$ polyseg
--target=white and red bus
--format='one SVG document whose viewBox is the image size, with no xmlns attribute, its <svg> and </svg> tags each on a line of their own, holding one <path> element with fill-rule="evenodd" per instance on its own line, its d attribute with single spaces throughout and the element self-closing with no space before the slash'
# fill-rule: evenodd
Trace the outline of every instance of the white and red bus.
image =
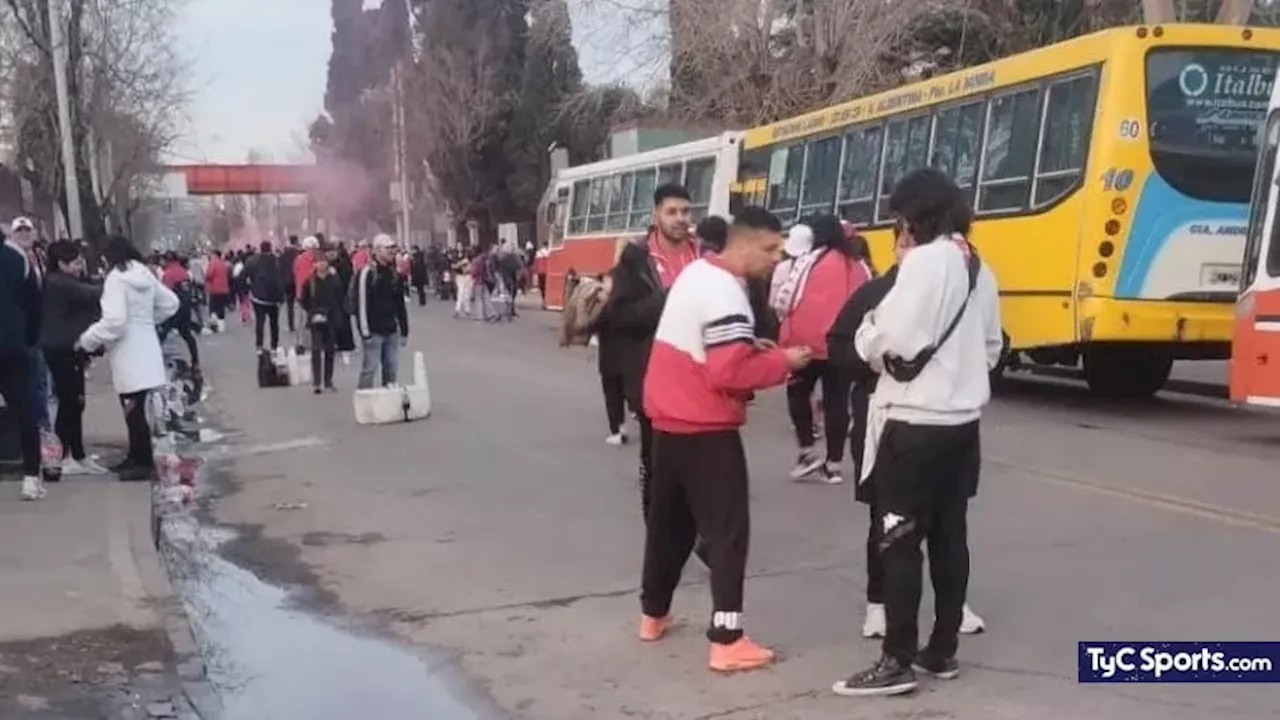
<svg viewBox="0 0 1280 720">
<path fill-rule="evenodd" d="M 1258 158 L 1254 176 L 1249 222 L 1241 271 L 1240 293 L 1237 300 L 1229 377 L 1230 396 L 1233 401 L 1260 406 L 1280 408 L 1280 223 L 1277 219 L 1277 207 L 1280 202 L 1280 164 L 1276 161 L 1280 146 L 1280 82 L 1274 86 L 1266 120 L 1260 133 Z"/>
<path fill-rule="evenodd" d="M 694 222 L 710 215 L 729 216 L 730 187 L 737 174 L 742 132 L 729 132 L 705 139 L 562 170 L 553 178 L 541 206 L 539 239 L 548 246 L 546 306 L 551 309 L 562 308 L 565 275 L 571 270 L 584 277 L 605 273 L 613 267 L 624 243 L 646 234 L 650 225 L 653 190 L 665 183 L 681 183 L 690 191 Z"/>
</svg>

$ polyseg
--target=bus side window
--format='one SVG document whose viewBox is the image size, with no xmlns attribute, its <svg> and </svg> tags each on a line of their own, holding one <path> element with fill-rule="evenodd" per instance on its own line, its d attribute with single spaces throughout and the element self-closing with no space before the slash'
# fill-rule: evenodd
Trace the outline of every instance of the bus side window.
<svg viewBox="0 0 1280 720">
<path fill-rule="evenodd" d="M 949 108 L 938 113 L 935 130 L 930 164 L 953 179 L 959 188 L 971 190 L 974 183 L 981 146 L 982 121 L 985 110 L 985 102 L 975 102 Z"/>
<path fill-rule="evenodd" d="M 694 222 L 698 222 L 705 218 L 709 210 L 713 188 L 716 163 L 715 158 L 708 158 L 688 161 L 686 172 L 686 185 L 691 197 L 691 216 Z"/>
<path fill-rule="evenodd" d="M 818 213 L 830 213 L 834 206 L 840 169 L 840 160 L 842 145 L 842 136 L 834 136 L 810 142 L 808 146 L 808 155 L 805 166 L 800 215 L 805 216 Z"/>
<path fill-rule="evenodd" d="M 652 218 L 653 195 L 657 185 L 657 173 L 656 169 L 651 168 L 646 170 L 637 171 L 635 175 L 634 184 L 630 206 L 630 214 L 627 228 L 632 231 L 643 231 L 647 229 Z"/>
<path fill-rule="evenodd" d="M 663 165 L 658 168 L 658 185 L 675 184 L 683 184 L 683 164 L 678 162 L 676 163 Z"/>
<path fill-rule="evenodd" d="M 889 219 L 889 199 L 898 181 L 912 171 L 923 167 L 927 164 L 931 117 L 926 115 L 890 122 L 886 127 L 886 139 L 880 185 L 879 201 L 877 205 L 876 221 L 883 222 Z"/>
<path fill-rule="evenodd" d="M 846 147 L 840 180 L 839 203 L 839 216 L 856 224 L 870 224 L 874 217 L 874 201 L 878 170 L 880 162 L 883 130 L 882 125 L 855 129 L 846 136 Z"/>
<path fill-rule="evenodd" d="M 1033 207 L 1049 205 L 1075 188 L 1082 174 L 1088 149 L 1095 94 L 1095 77 L 1091 74 L 1053 83 L 1049 86 L 1045 102 L 1045 112 L 1041 134 L 1037 168 L 1034 182 Z"/>
<path fill-rule="evenodd" d="M 573 235 L 584 233 L 586 229 L 586 218 L 588 214 L 590 197 L 590 181 L 584 180 L 574 183 L 569 221 L 568 234 Z"/>
<path fill-rule="evenodd" d="M 977 207 L 978 213 L 1019 210 L 1026 206 L 1029 195 L 1039 128 L 1039 88 L 1031 88 L 991 98 L 989 106 L 982 175 L 979 190 Z"/>
<path fill-rule="evenodd" d="M 621 231 L 627 228 L 629 216 L 629 206 L 633 192 L 634 174 L 629 172 L 610 179 L 611 191 L 608 204 L 608 213 L 606 223 L 606 229 L 610 231 Z"/>
<path fill-rule="evenodd" d="M 767 208 L 777 216 L 785 227 L 796 221 L 799 202 L 804 160 L 805 146 L 802 142 L 776 149 L 771 160 L 768 183 L 769 187 L 768 192 Z"/>
<path fill-rule="evenodd" d="M 586 227 L 587 232 L 598 232 L 604 230 L 608 203 L 611 178 L 596 178 L 590 181 L 590 197 Z"/>
</svg>

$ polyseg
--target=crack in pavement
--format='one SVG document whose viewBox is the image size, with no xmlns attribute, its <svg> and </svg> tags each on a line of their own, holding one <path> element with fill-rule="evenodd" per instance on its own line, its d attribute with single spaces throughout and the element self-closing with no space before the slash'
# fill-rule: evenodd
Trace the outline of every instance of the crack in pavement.
<svg viewBox="0 0 1280 720">
<path fill-rule="evenodd" d="M 1076 678 L 1071 675 L 1031 669 L 1018 669 L 965 661 L 961 666 L 994 673 L 1028 677 L 1036 677 L 1075 682 Z"/>
<path fill-rule="evenodd" d="M 730 708 L 694 717 L 689 720 L 712 720 L 727 717 L 737 713 L 747 712 L 780 705 L 802 699 L 818 697 L 819 690 L 806 691 L 747 705 Z"/>
<path fill-rule="evenodd" d="M 568 607 L 582 600 L 621 597 L 640 592 L 638 585 L 620 589 L 608 590 L 530 601 L 524 601 L 446 611 L 417 613 L 401 612 L 399 617 L 391 617 L 407 623 L 419 623 L 433 620 L 484 614 L 488 613 L 524 609 L 547 609 Z M 810 572 L 828 572 L 846 567 L 848 563 L 806 564 L 774 570 L 763 570 L 747 574 L 746 579 L 764 579 L 788 576 Z M 695 587 L 707 585 L 711 581 L 707 578 L 683 582 L 679 587 Z"/>
<path fill-rule="evenodd" d="M 1196 516 L 1228 525 L 1280 535 L 1280 519 L 1259 515 L 1176 496 L 1144 490 L 1121 488 L 1080 478 L 1061 472 L 1033 467 L 986 454 L 983 459 L 988 463 L 1025 473 L 1041 482 L 1090 491 L 1137 502 L 1144 505 L 1183 514 Z"/>
</svg>

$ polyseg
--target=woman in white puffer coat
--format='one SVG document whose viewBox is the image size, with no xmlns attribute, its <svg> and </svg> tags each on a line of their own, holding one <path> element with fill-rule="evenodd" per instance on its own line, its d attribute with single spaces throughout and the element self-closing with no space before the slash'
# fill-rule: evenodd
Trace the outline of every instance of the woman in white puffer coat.
<svg viewBox="0 0 1280 720">
<path fill-rule="evenodd" d="M 78 346 L 91 354 L 106 348 L 115 390 L 119 394 L 128 430 L 129 454 L 123 462 L 113 468 L 122 480 L 148 480 L 153 476 L 154 464 L 150 430 L 146 415 L 148 392 L 168 384 L 167 372 L 156 327 L 179 310 L 179 298 L 161 283 L 142 261 L 141 255 L 126 238 L 117 236 L 110 239 L 104 252 L 108 269 L 101 301 L 101 318 L 81 335 Z"/>
</svg>

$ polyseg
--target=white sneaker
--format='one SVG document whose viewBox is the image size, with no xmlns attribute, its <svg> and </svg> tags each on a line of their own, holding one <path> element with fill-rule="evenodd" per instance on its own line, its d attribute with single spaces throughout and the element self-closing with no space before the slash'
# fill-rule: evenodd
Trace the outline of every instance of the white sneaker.
<svg viewBox="0 0 1280 720">
<path fill-rule="evenodd" d="M 61 471 L 64 476 L 83 475 L 88 474 L 83 465 L 69 456 L 64 458 L 61 464 Z"/>
<path fill-rule="evenodd" d="M 800 480 L 811 474 L 824 465 L 825 460 L 819 456 L 814 446 L 801 449 L 796 464 L 790 472 L 789 475 L 792 480 Z"/>
<path fill-rule="evenodd" d="M 617 433 L 611 435 L 606 438 L 606 444 L 613 446 L 621 446 L 625 444 L 627 440 L 625 433 Z"/>
<path fill-rule="evenodd" d="M 26 501 L 33 501 L 45 498 L 46 492 L 42 478 L 38 476 L 24 476 L 21 494 L 22 499 Z"/>
<path fill-rule="evenodd" d="M 111 474 L 110 470 L 101 464 L 97 456 L 89 455 L 84 460 L 77 462 L 81 470 L 80 474 L 87 475 L 106 475 Z M 64 462 L 64 475 L 68 473 Z"/>
<path fill-rule="evenodd" d="M 820 470 L 820 477 L 823 482 L 830 485 L 840 485 L 844 480 L 839 463 L 827 462 Z"/>
<path fill-rule="evenodd" d="M 884 605 L 879 603 L 868 603 L 866 609 L 866 613 L 862 630 L 862 634 L 864 638 L 884 638 L 887 627 L 887 623 Z"/>
<path fill-rule="evenodd" d="M 965 634 L 978 634 L 985 631 L 985 621 L 975 613 L 971 609 L 966 603 L 963 608 L 963 613 L 960 633 Z"/>
</svg>

